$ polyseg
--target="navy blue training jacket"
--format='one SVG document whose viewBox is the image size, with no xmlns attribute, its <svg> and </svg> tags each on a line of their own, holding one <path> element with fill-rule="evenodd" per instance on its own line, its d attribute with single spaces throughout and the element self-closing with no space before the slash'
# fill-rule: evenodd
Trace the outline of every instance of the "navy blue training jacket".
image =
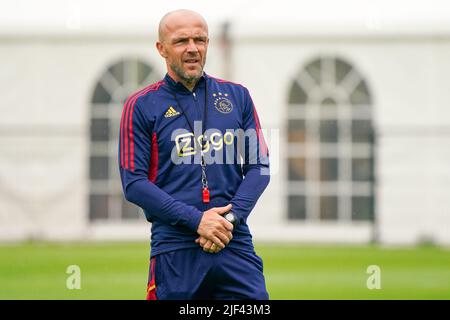
<svg viewBox="0 0 450 320">
<path fill-rule="evenodd" d="M 142 208 L 148 221 L 152 222 L 151 237 L 151 257 L 163 252 L 186 248 L 198 247 L 194 240 L 199 236 L 196 232 L 204 211 L 231 203 L 233 212 L 237 215 L 239 223 L 233 232 L 233 239 L 227 246 L 246 250 L 253 251 L 252 237 L 246 222 L 250 213 L 269 182 L 269 173 L 268 150 L 262 134 L 257 112 L 247 89 L 241 85 L 212 77 L 204 73 L 191 92 L 180 83 L 176 82 L 168 75 L 162 80 L 131 95 L 125 103 L 120 124 L 119 153 L 120 174 L 124 193 L 126 199 Z M 200 158 L 202 150 L 205 156 L 207 181 L 211 199 L 209 203 L 203 203 Z M 203 122 L 205 107 L 205 94 L 207 95 L 206 128 Z"/>
</svg>

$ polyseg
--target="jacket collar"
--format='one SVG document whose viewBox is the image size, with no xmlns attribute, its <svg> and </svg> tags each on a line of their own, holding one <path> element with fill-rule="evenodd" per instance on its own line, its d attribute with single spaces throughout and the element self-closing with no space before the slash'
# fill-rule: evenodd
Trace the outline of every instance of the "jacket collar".
<svg viewBox="0 0 450 320">
<path fill-rule="evenodd" d="M 180 82 L 177 82 L 173 79 L 170 77 L 168 73 L 167 72 L 164 78 L 164 79 L 170 89 L 175 91 L 178 93 L 184 93 L 188 94 L 192 93 Z M 204 71 L 202 75 L 200 78 L 193 89 L 193 91 L 196 91 L 198 87 L 199 88 L 204 88 L 205 86 L 205 81 L 206 81 L 208 76 L 207 76 L 205 72 Z"/>
</svg>

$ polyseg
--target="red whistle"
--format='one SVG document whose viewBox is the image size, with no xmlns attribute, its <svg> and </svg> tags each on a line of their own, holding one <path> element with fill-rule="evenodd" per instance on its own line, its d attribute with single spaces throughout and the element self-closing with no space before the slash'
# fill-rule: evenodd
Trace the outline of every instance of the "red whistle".
<svg viewBox="0 0 450 320">
<path fill-rule="evenodd" d="M 204 187 L 206 188 L 203 188 L 202 194 L 203 198 L 203 203 L 209 203 L 210 201 L 210 193 L 208 189 L 209 188 Z"/>
</svg>

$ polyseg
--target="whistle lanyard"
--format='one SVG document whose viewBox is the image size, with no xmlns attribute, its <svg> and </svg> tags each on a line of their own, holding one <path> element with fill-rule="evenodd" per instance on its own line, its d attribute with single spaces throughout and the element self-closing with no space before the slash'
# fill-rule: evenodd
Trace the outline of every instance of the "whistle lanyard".
<svg viewBox="0 0 450 320">
<path fill-rule="evenodd" d="M 200 148 L 201 158 L 201 171 L 202 193 L 202 197 L 203 203 L 210 203 L 210 194 L 208 186 L 208 182 L 206 174 L 206 165 L 204 157 L 203 148 L 205 141 L 204 131 L 206 131 L 207 109 L 207 82 L 205 78 L 205 90 L 204 107 L 203 120 L 202 124 L 203 128 L 202 137 Z M 187 114 L 178 99 L 175 92 L 173 92 L 173 96 L 178 106 L 181 110 L 192 132 L 194 139 L 194 148 L 197 141 L 196 137 L 195 139 L 195 134 L 193 126 Z M 193 92 L 194 98 L 195 96 L 195 92 Z"/>
</svg>

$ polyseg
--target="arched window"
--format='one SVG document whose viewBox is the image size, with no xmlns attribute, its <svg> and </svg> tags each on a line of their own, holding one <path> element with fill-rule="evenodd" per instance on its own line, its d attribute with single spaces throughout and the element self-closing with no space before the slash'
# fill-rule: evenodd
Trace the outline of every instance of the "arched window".
<svg viewBox="0 0 450 320">
<path fill-rule="evenodd" d="M 138 59 L 131 58 L 118 61 L 109 66 L 101 75 L 95 87 L 91 100 L 92 105 L 90 119 L 90 147 L 89 168 L 90 180 L 89 213 L 90 220 L 109 220 L 138 219 L 143 217 L 138 208 L 124 199 L 119 175 L 118 162 L 118 140 L 120 120 L 124 102 L 129 95 L 140 88 L 159 80 L 159 77 L 148 64 Z"/>
<path fill-rule="evenodd" d="M 373 131 L 371 119 L 372 99 L 366 80 L 350 63 L 338 57 L 320 57 L 305 65 L 292 82 L 288 100 L 288 214 L 288 219 L 314 221 L 322 220 L 341 221 L 355 221 L 359 220 L 372 221 L 374 217 L 374 176 Z"/>
</svg>

